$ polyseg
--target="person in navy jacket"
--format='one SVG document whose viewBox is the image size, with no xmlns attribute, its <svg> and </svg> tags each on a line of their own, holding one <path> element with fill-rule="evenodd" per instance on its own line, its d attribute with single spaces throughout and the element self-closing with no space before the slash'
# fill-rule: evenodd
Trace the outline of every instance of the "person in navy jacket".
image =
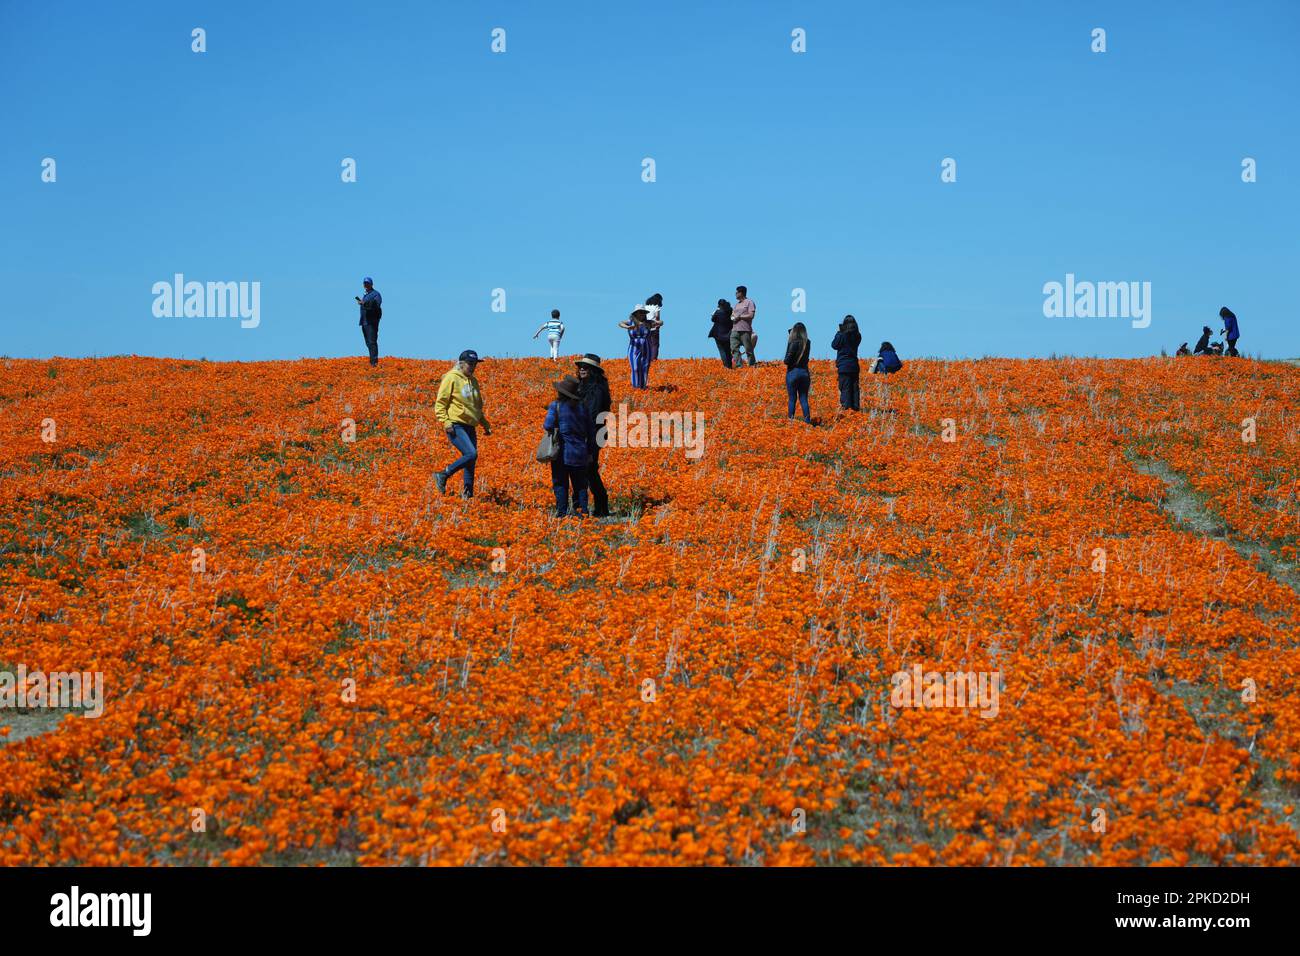
<svg viewBox="0 0 1300 956">
<path fill-rule="evenodd" d="M 546 431 L 559 430 L 562 448 L 561 456 L 551 462 L 552 482 L 558 517 L 569 514 L 570 494 L 572 489 L 573 513 L 587 515 L 588 465 L 596 446 L 596 434 L 593 419 L 582 405 L 579 381 L 573 376 L 567 376 L 553 384 L 558 398 L 549 404 L 543 426 Z"/>
<path fill-rule="evenodd" d="M 1225 306 L 1218 312 L 1224 324 L 1223 334 L 1225 334 L 1227 345 L 1226 355 L 1239 356 L 1236 346 L 1239 336 L 1239 328 L 1237 319 L 1234 313 Z"/>
<path fill-rule="evenodd" d="M 873 371 L 877 373 L 893 373 L 901 370 L 902 364 L 892 344 L 887 342 L 882 342 L 879 352 L 879 358 L 874 367 Z"/>
<path fill-rule="evenodd" d="M 862 339 L 854 315 L 846 315 L 831 343 L 836 352 L 836 363 L 841 409 L 860 411 L 860 369 L 858 352 Z"/>
<path fill-rule="evenodd" d="M 377 339 L 379 323 L 382 316 L 382 297 L 378 291 L 374 289 L 372 278 L 368 276 L 363 279 L 364 296 L 355 297 L 360 309 L 360 324 L 368 352 L 370 365 L 378 366 L 378 346 Z"/>
</svg>

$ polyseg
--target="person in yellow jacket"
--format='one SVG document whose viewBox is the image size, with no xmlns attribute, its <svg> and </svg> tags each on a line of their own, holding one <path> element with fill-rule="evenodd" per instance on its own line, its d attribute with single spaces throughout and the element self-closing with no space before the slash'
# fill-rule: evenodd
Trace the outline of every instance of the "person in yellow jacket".
<svg viewBox="0 0 1300 956">
<path fill-rule="evenodd" d="M 477 450 L 476 426 L 482 424 L 485 434 L 491 435 L 490 425 L 483 413 L 482 395 L 473 371 L 480 359 L 474 350 L 466 350 L 460 353 L 458 362 L 441 379 L 435 403 L 435 416 L 452 444 L 462 456 L 443 470 L 436 472 L 434 476 L 439 493 L 445 493 L 447 480 L 456 472 L 463 469 L 464 497 L 472 497 Z"/>
</svg>

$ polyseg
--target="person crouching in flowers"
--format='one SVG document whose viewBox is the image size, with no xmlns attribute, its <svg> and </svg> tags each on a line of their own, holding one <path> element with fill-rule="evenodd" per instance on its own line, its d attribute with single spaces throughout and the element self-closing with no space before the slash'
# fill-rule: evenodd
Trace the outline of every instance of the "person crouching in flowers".
<svg viewBox="0 0 1300 956">
<path fill-rule="evenodd" d="M 619 327 L 628 331 L 629 339 L 628 356 L 632 388 L 643 389 L 647 387 L 650 358 L 650 333 L 655 329 L 657 320 L 650 317 L 650 311 L 643 305 L 638 305 L 624 322 L 619 322 Z"/>
<path fill-rule="evenodd" d="M 886 341 L 881 344 L 877 358 L 873 363 L 872 372 L 880 374 L 892 374 L 902 369 L 902 364 L 893 345 Z"/>
<path fill-rule="evenodd" d="M 544 431 L 560 430 L 561 454 L 551 462 L 552 484 L 555 496 L 557 517 L 569 514 L 570 489 L 574 513 L 587 515 L 588 466 L 596 445 L 596 435 L 593 420 L 582 405 L 579 380 L 572 376 L 566 376 L 553 384 L 558 397 L 549 404 L 543 426 Z"/>
</svg>

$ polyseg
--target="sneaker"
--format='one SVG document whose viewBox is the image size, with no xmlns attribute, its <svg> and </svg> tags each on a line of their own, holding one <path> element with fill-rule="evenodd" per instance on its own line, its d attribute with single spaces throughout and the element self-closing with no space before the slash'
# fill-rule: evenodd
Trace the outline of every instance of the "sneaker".
<svg viewBox="0 0 1300 956">
<path fill-rule="evenodd" d="M 447 480 L 447 476 L 441 471 L 435 472 L 434 478 L 439 494 L 445 494 Z"/>
</svg>

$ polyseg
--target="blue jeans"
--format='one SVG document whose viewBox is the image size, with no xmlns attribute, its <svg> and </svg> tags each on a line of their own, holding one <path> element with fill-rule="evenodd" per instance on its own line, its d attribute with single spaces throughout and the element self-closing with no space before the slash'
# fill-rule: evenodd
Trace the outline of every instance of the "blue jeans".
<svg viewBox="0 0 1300 956">
<path fill-rule="evenodd" d="M 475 464 L 477 457 L 475 427 L 458 424 L 453 424 L 453 429 L 448 438 L 452 445 L 463 454 L 443 471 L 449 479 L 457 470 L 464 469 L 464 495 L 473 496 Z"/>
<path fill-rule="evenodd" d="M 556 501 L 557 516 L 566 516 L 569 512 L 569 491 L 572 486 L 573 511 L 578 514 L 587 514 L 588 465 L 572 466 L 566 465 L 561 461 L 551 461 L 553 489 Z"/>
<path fill-rule="evenodd" d="M 361 327 L 369 355 L 370 365 L 378 365 L 378 346 L 377 342 L 378 326 L 378 320 L 372 321 L 361 319 Z"/>
<path fill-rule="evenodd" d="M 810 382 L 810 375 L 808 370 L 803 368 L 790 368 L 787 373 L 786 380 L 788 399 L 788 417 L 793 418 L 795 413 L 796 397 L 800 405 L 804 420 L 810 422 L 809 400 Z"/>
</svg>

